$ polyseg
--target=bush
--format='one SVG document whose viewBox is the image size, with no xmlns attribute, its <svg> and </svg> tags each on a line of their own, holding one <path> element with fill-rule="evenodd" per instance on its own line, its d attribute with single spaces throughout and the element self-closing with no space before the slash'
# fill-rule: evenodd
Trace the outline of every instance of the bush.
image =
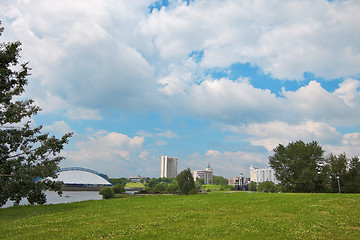
<svg viewBox="0 0 360 240">
<path fill-rule="evenodd" d="M 167 188 L 167 183 L 160 182 L 162 183 L 158 183 L 155 187 L 155 190 L 160 192 L 164 192 Z"/>
<path fill-rule="evenodd" d="M 272 192 L 272 193 L 280 191 L 279 190 L 278 188 L 273 182 L 267 181 L 266 182 L 260 183 L 257 188 L 258 191 L 263 192 Z"/>
<path fill-rule="evenodd" d="M 105 187 L 107 188 L 102 188 L 99 192 L 99 194 L 103 196 L 103 199 L 109 199 L 114 197 L 114 191 L 112 187 Z"/>
<path fill-rule="evenodd" d="M 193 177 L 189 168 L 187 169 L 182 171 L 176 178 L 177 182 L 178 182 L 179 188 L 180 193 L 187 195 L 192 194 L 196 194 L 197 192 L 195 188 L 195 183 L 193 179 Z"/>
<path fill-rule="evenodd" d="M 256 191 L 257 189 L 257 183 L 256 183 L 252 181 L 249 185 L 249 191 Z"/>
<path fill-rule="evenodd" d="M 112 187 L 112 188 L 114 192 L 115 193 L 119 194 L 127 192 L 126 191 L 125 186 L 122 184 L 116 184 L 116 185 Z"/>
<path fill-rule="evenodd" d="M 170 184 L 169 183 L 167 191 L 170 193 L 174 194 L 178 192 L 179 191 L 179 187 L 177 183 L 175 182 L 174 182 Z"/>
</svg>

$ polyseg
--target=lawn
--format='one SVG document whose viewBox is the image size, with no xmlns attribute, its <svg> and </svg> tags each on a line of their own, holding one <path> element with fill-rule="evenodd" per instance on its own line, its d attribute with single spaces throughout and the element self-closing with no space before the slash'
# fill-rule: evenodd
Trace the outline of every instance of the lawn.
<svg viewBox="0 0 360 240">
<path fill-rule="evenodd" d="M 6 239 L 139 239 L 285 239 L 360 239 L 360 195 L 352 194 L 300 194 L 278 193 L 271 194 L 238 192 L 234 193 L 212 192 L 211 193 L 188 196 L 158 195 L 106 200 L 80 202 L 76 203 L 38 206 L 21 206 L 4 209 L 0 209 L 0 239 Z"/>
<path fill-rule="evenodd" d="M 143 183 L 136 183 L 130 182 L 125 184 L 127 185 L 124 187 L 129 188 L 144 188 L 145 187 Z"/>
<path fill-rule="evenodd" d="M 206 184 L 202 185 L 203 190 L 204 189 L 217 190 L 219 190 L 221 187 L 221 185 Z"/>
</svg>

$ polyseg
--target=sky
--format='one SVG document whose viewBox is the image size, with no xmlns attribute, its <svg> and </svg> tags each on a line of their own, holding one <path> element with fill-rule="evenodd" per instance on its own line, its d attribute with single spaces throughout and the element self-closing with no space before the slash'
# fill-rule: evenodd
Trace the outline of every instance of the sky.
<svg viewBox="0 0 360 240">
<path fill-rule="evenodd" d="M 43 110 L 33 117 L 33 125 L 43 125 L 43 130 L 59 137 L 68 132 L 75 132 L 61 154 L 67 158 L 60 163 L 60 167 L 84 167 L 106 174 L 110 177 L 128 177 L 136 175 L 160 177 L 161 155 L 179 158 L 178 172 L 188 167 L 192 170 L 205 169 L 210 163 L 215 175 L 230 178 L 243 174 L 248 177 L 250 164 L 265 168 L 276 146 L 299 140 L 306 142 L 317 141 L 326 151 L 324 155 L 346 153 L 348 157 L 360 156 L 360 1 L 342 0 L 329 1 L 295 0 L 291 1 L 271 0 L 195 0 L 191 1 L 119 0 L 66 0 L 60 1 L 38 0 L 0 0 L 0 19 L 5 30 L 0 42 L 18 41 L 22 43 L 21 62 L 28 62 L 32 69 L 24 98 L 32 98 Z"/>
</svg>

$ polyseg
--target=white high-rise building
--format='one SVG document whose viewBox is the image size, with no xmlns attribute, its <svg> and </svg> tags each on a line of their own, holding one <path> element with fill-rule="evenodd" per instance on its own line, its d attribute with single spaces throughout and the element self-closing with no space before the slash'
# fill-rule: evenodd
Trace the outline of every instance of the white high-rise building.
<svg viewBox="0 0 360 240">
<path fill-rule="evenodd" d="M 161 178 L 165 177 L 167 178 L 176 177 L 177 175 L 178 163 L 178 159 L 177 157 L 173 158 L 171 158 L 167 156 L 162 156 L 161 159 Z"/>
<path fill-rule="evenodd" d="M 196 179 L 200 178 L 204 179 L 204 184 L 207 184 L 212 183 L 213 177 L 213 170 L 210 166 L 210 164 L 208 164 L 208 167 L 204 170 L 195 170 L 193 173 L 193 178 L 195 182 L 196 180 Z"/>
<path fill-rule="evenodd" d="M 276 179 L 275 174 L 275 170 L 269 167 L 267 168 L 259 168 L 252 165 L 250 167 L 250 181 L 257 183 L 261 183 L 263 182 L 270 181 L 276 184 L 277 184 L 280 182 Z"/>
</svg>

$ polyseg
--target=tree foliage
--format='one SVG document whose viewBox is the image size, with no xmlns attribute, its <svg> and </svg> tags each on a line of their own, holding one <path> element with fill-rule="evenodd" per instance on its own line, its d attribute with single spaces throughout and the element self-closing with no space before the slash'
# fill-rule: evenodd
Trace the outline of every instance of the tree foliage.
<svg viewBox="0 0 360 240">
<path fill-rule="evenodd" d="M 187 195 L 196 193 L 195 184 L 193 177 L 189 168 L 185 170 L 184 170 L 177 175 L 176 179 L 178 183 L 180 193 Z"/>
<path fill-rule="evenodd" d="M 117 184 L 112 187 L 112 188 L 114 192 L 115 193 L 119 194 L 127 192 L 126 191 L 125 186 L 122 184 Z"/>
<path fill-rule="evenodd" d="M 121 178 L 109 178 L 109 180 L 112 184 L 116 185 L 117 184 L 121 184 L 125 186 L 126 186 L 127 183 L 131 181 L 127 178 L 123 177 Z"/>
<path fill-rule="evenodd" d="M 324 160 L 323 155 L 324 151 L 320 145 L 315 141 L 309 143 L 305 143 L 302 141 L 290 142 L 287 146 L 279 145 L 274 149 L 274 155 L 269 157 L 269 164 L 276 172 L 277 179 L 281 181 L 281 184 L 284 190 L 290 192 L 318 192 L 323 186 L 324 179 L 321 173 Z"/>
<path fill-rule="evenodd" d="M 4 205 L 9 199 L 18 204 L 22 198 L 27 198 L 30 204 L 36 203 L 41 204 L 46 203 L 46 198 L 42 190 L 49 189 L 61 193 L 61 183 L 50 180 L 48 177 L 57 178 L 56 171 L 59 170 L 58 164 L 63 158 L 58 155 L 68 141 L 71 134 L 67 134 L 59 139 L 46 133 L 41 133 L 42 126 L 32 127 L 30 118 L 38 112 L 40 108 L 33 104 L 33 100 L 29 99 L 25 100 L 17 100 L 25 91 L 24 87 L 28 84 L 28 78 L 30 69 L 27 63 L 19 63 L 21 42 L 0 43 L 0 176 L 1 180 L 0 185 L 0 206 Z M 0 37 L 4 29 L 0 28 Z"/>
<path fill-rule="evenodd" d="M 327 168 L 329 179 L 329 192 L 339 192 L 339 183 L 341 192 L 348 193 L 360 193 L 360 162 L 358 157 L 354 157 L 349 159 L 344 152 L 338 156 L 331 154 L 326 158 Z"/>
<path fill-rule="evenodd" d="M 112 187 L 106 187 L 101 189 L 100 188 L 99 194 L 103 196 L 103 199 L 109 199 L 114 197 L 114 191 Z"/>
<path fill-rule="evenodd" d="M 256 191 L 257 189 L 257 183 L 252 181 L 249 185 L 249 191 Z"/>
<path fill-rule="evenodd" d="M 345 153 L 337 155 L 331 154 L 325 157 L 321 146 L 317 142 L 305 143 L 300 141 L 290 143 L 286 146 L 280 145 L 274 149 L 274 155 L 269 157 L 269 165 L 275 170 L 277 179 L 281 181 L 280 185 L 281 185 L 283 191 L 292 192 L 339 192 L 339 183 L 340 185 L 341 192 L 350 193 L 360 193 L 360 162 L 358 157 L 348 158 Z"/>
<path fill-rule="evenodd" d="M 271 192 L 272 193 L 279 192 L 279 188 L 272 182 L 271 181 L 268 181 L 260 183 L 259 184 L 257 187 L 257 191 L 264 192 L 269 192 L 267 193 Z"/>
<path fill-rule="evenodd" d="M 221 176 L 213 176 L 213 179 L 212 184 L 217 185 L 228 185 L 228 179 L 225 178 Z"/>
</svg>

